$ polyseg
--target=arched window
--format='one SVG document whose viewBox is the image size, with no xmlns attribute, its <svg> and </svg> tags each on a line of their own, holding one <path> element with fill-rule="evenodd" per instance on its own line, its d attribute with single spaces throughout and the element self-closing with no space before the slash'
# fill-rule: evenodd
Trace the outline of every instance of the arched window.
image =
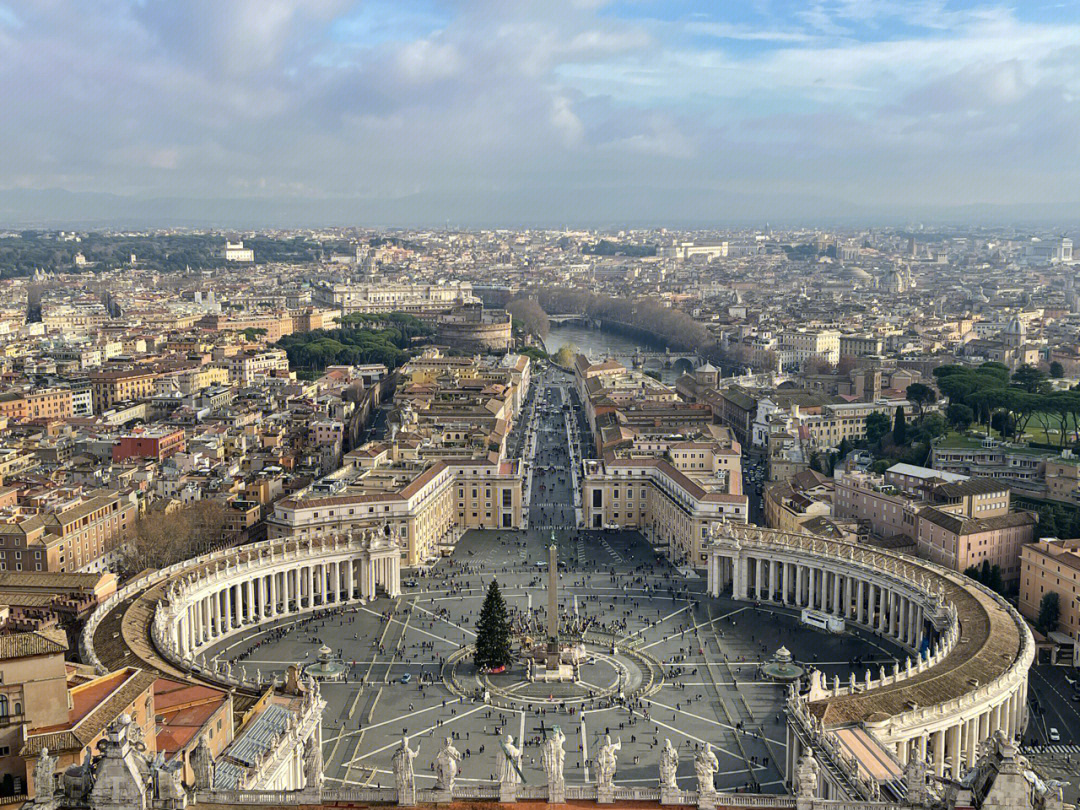
<svg viewBox="0 0 1080 810">
<path fill-rule="evenodd" d="M 6 695 L 0 695 L 0 717 L 6 717 L 8 714 L 8 699 Z"/>
<path fill-rule="evenodd" d="M 18 716 L 18 715 L 22 715 L 22 706 L 21 702 L 16 701 L 14 704 L 14 714 Z"/>
</svg>

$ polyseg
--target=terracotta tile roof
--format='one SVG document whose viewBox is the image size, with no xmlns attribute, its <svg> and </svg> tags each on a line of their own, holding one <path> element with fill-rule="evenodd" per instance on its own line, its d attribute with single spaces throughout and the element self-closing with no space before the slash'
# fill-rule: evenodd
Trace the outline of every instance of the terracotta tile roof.
<svg viewBox="0 0 1080 810">
<path fill-rule="evenodd" d="M 68 648 L 66 633 L 62 628 L 47 628 L 37 631 L 0 636 L 0 660 L 7 660 L 33 656 L 53 654 L 63 654 Z"/>
</svg>

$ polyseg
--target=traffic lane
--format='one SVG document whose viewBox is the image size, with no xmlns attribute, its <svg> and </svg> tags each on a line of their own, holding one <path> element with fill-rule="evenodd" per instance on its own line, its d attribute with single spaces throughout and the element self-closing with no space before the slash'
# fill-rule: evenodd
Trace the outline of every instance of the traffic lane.
<svg viewBox="0 0 1080 810">
<path fill-rule="evenodd" d="M 1031 720 L 1026 737 L 1031 737 L 1033 733 L 1036 739 L 1035 744 L 1080 744 L 1080 702 L 1072 701 L 1073 689 L 1067 684 L 1063 668 L 1045 666 L 1030 669 L 1029 684 L 1038 699 L 1039 710 L 1032 709 Z M 1057 729 L 1060 740 L 1051 740 L 1049 733 L 1050 728 Z"/>
</svg>

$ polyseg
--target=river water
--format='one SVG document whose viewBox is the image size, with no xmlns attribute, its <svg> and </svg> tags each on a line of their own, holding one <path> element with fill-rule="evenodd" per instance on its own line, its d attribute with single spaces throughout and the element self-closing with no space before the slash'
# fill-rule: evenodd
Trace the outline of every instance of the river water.
<svg viewBox="0 0 1080 810">
<path fill-rule="evenodd" d="M 638 342 L 621 334 L 599 329 L 590 328 L 582 324 L 570 323 L 571 324 L 552 325 L 545 342 L 549 354 L 555 354 L 564 344 L 571 343 L 595 362 L 601 361 L 608 355 L 614 353 L 632 353 L 640 348 L 643 352 L 654 351 L 658 349 Z M 664 383 L 673 383 L 680 374 L 673 369 L 655 368 Z"/>
</svg>

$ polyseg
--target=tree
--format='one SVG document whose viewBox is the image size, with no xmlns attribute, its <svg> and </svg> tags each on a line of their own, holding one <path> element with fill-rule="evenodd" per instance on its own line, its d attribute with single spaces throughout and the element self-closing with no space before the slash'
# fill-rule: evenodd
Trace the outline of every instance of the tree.
<svg viewBox="0 0 1080 810">
<path fill-rule="evenodd" d="M 877 445 L 884 436 L 890 430 L 890 420 L 885 413 L 875 412 L 868 415 L 866 419 L 865 435 L 868 442 L 872 445 Z"/>
<path fill-rule="evenodd" d="M 224 538 L 229 508 L 219 500 L 203 499 L 172 509 L 154 509 L 146 512 L 135 522 L 133 535 L 123 547 L 120 567 L 127 576 L 149 569 L 159 569 L 208 552 Z"/>
<path fill-rule="evenodd" d="M 961 433 L 967 430 L 974 421 L 974 413 L 968 405 L 961 403 L 951 403 L 946 410 L 946 416 L 949 423 Z"/>
<path fill-rule="evenodd" d="M 1060 598 L 1058 593 L 1054 591 L 1050 591 L 1045 593 L 1042 597 L 1040 603 L 1038 616 L 1036 622 L 1037 629 L 1045 636 L 1056 629 L 1060 616 Z"/>
<path fill-rule="evenodd" d="M 906 398 L 915 405 L 918 413 L 918 419 L 921 423 L 923 416 L 925 407 L 935 403 L 937 399 L 936 393 L 930 386 L 917 382 L 909 385 L 906 391 Z"/>
<path fill-rule="evenodd" d="M 939 436 L 944 435 L 946 431 L 946 427 L 945 418 L 939 413 L 928 413 L 920 423 L 918 432 L 922 434 L 923 439 L 927 441 L 932 441 Z"/>
<path fill-rule="evenodd" d="M 904 446 L 907 442 L 907 435 L 906 418 L 902 406 L 897 406 L 894 418 L 892 435 L 894 444 L 898 446 Z"/>
<path fill-rule="evenodd" d="M 851 452 L 854 448 L 850 440 L 846 437 L 844 437 L 839 444 L 837 454 L 839 460 L 844 460 Z"/>
<path fill-rule="evenodd" d="M 477 623 L 477 628 L 475 662 L 477 667 L 483 669 L 494 669 L 510 665 L 512 658 L 510 623 L 505 602 L 501 594 L 497 581 L 493 579 L 485 597 Z"/>
<path fill-rule="evenodd" d="M 1049 390 L 1046 373 L 1037 367 L 1025 364 L 1019 367 L 1012 376 L 1012 383 L 1028 393 L 1033 394 L 1038 394 L 1047 393 Z"/>
<path fill-rule="evenodd" d="M 821 454 L 816 450 L 811 453 L 809 461 L 809 467 L 812 471 L 823 474 L 825 472 L 822 460 Z"/>
<path fill-rule="evenodd" d="M 1049 368 L 1049 373 L 1051 378 L 1060 379 L 1064 377 L 1064 366 L 1058 361 L 1051 361 Z"/>
<path fill-rule="evenodd" d="M 554 363 L 565 368 L 571 368 L 576 357 L 579 353 L 578 347 L 572 343 L 567 343 L 558 349 L 553 358 Z"/>
<path fill-rule="evenodd" d="M 547 337 L 550 325 L 548 316 L 535 300 L 524 297 L 514 297 L 504 307 L 511 315 L 515 324 L 521 324 L 526 330 L 542 339 Z"/>
</svg>

